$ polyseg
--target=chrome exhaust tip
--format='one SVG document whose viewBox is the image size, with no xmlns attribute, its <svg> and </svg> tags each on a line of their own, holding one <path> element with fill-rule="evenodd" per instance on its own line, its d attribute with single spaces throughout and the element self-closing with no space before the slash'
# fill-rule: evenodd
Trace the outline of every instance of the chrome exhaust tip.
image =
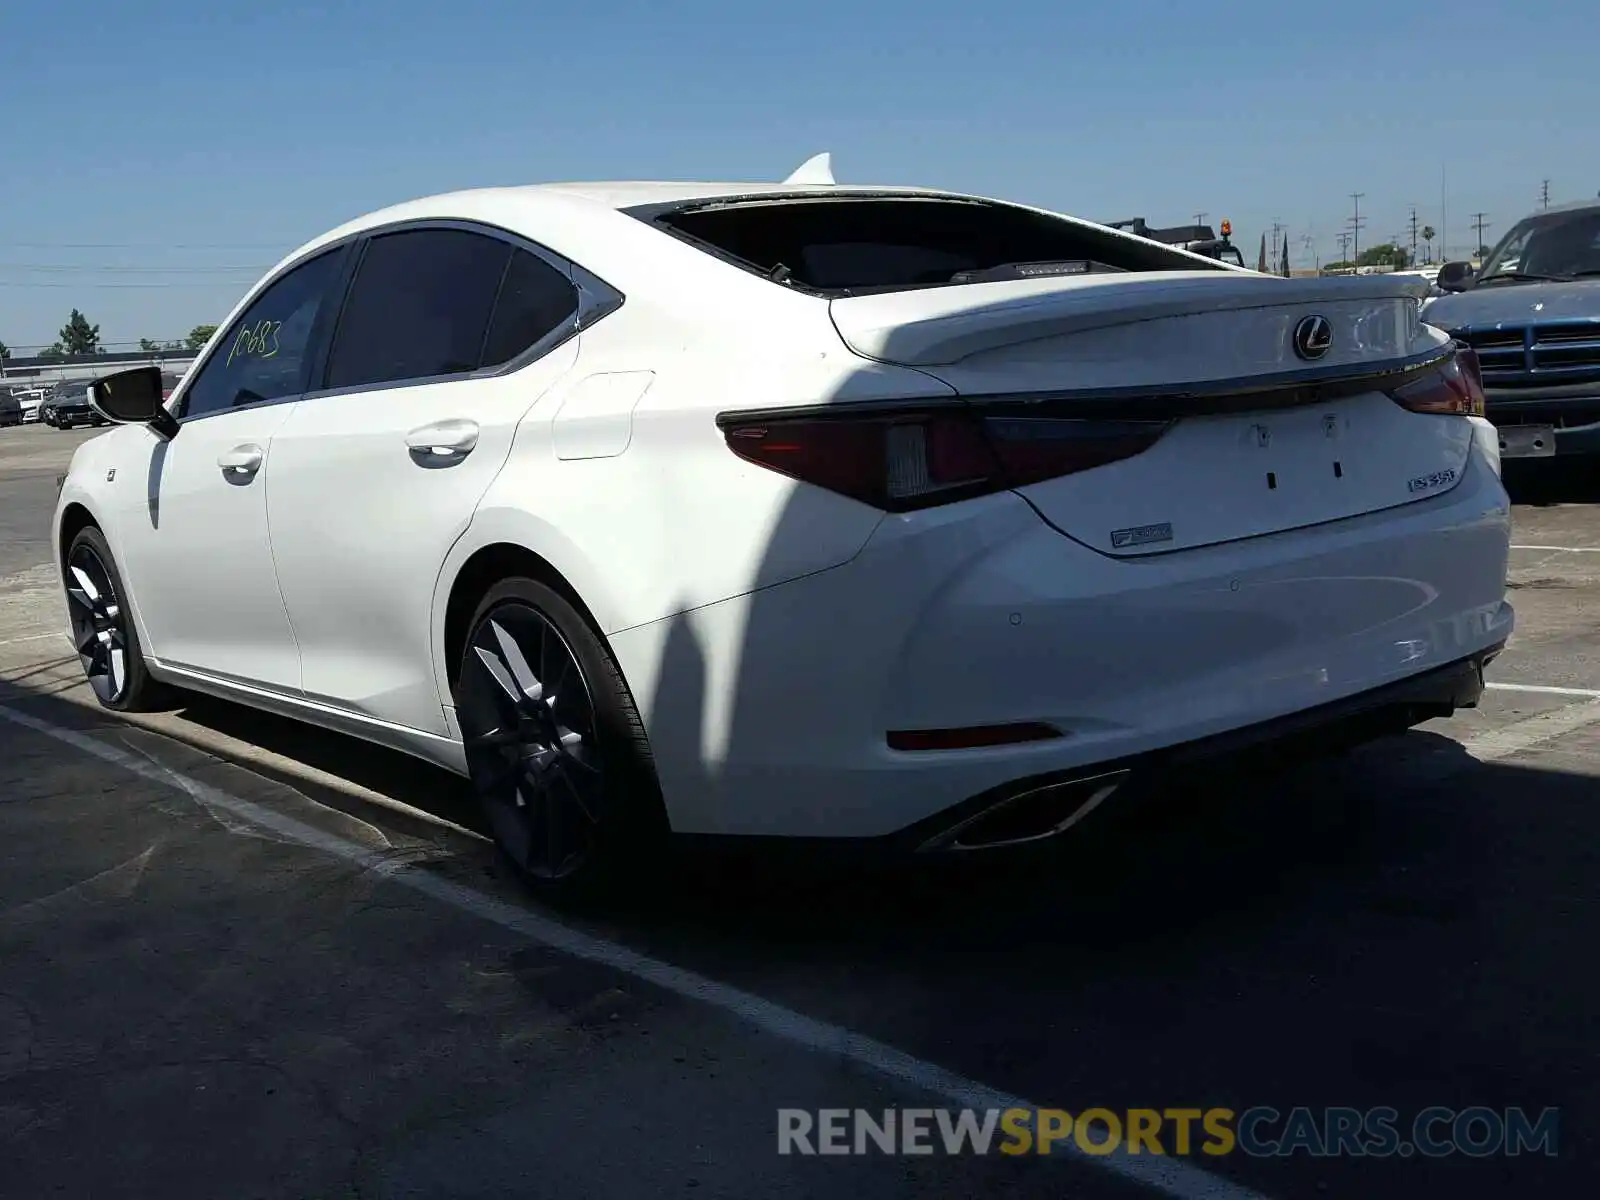
<svg viewBox="0 0 1600 1200">
<path fill-rule="evenodd" d="M 918 848 L 919 853 L 967 852 L 1020 846 L 1055 838 L 1083 820 L 1126 782 L 1129 772 L 1125 770 L 1039 786 L 1008 797 L 926 840 Z"/>
</svg>

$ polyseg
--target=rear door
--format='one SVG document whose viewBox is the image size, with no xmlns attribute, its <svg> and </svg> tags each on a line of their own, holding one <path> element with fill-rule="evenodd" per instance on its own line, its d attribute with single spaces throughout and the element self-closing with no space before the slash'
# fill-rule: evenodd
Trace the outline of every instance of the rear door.
<svg viewBox="0 0 1600 1200">
<path fill-rule="evenodd" d="M 430 636 L 432 596 L 441 565 L 505 461 L 519 420 L 576 361 L 579 294 L 565 263 L 485 229 L 429 225 L 375 235 L 365 246 L 330 349 L 324 389 L 304 402 L 275 437 L 269 509 L 280 587 L 301 649 L 303 686 L 309 697 L 374 720 L 439 735 L 449 734 L 434 677 Z"/>
</svg>

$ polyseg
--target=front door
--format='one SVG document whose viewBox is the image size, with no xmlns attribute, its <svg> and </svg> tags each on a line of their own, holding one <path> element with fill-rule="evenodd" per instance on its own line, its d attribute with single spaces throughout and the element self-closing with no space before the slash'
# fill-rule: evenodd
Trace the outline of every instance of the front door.
<svg viewBox="0 0 1600 1200">
<path fill-rule="evenodd" d="M 269 534 L 266 489 L 275 438 L 297 405 L 330 293 L 339 280 L 344 250 L 333 250 L 295 267 L 265 288 L 189 377 L 173 404 L 181 429 L 169 443 L 151 433 L 141 478 L 128 480 L 128 502 L 119 515 L 117 534 L 127 548 L 121 563 L 145 630 L 148 654 L 166 665 L 294 694 L 300 691 L 299 654 L 277 581 Z"/>
</svg>

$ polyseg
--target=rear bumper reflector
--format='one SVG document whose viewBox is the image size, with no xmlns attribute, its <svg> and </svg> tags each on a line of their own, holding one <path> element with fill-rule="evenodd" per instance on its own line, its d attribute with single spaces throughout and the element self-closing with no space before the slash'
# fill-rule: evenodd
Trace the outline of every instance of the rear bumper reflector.
<svg viewBox="0 0 1600 1200">
<path fill-rule="evenodd" d="M 891 730 L 885 735 L 890 749 L 910 752 L 959 750 L 998 746 L 1057 739 L 1063 736 L 1061 732 L 1043 723 L 1031 722 L 943 729 Z"/>
</svg>

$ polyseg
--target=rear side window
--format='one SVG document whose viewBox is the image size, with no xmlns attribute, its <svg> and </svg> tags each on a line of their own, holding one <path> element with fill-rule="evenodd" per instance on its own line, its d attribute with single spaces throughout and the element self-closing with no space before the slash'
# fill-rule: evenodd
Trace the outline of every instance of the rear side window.
<svg viewBox="0 0 1600 1200">
<path fill-rule="evenodd" d="M 370 242 L 358 268 L 338 326 L 330 356 L 326 387 L 336 389 L 460 374 L 478 369 L 495 302 L 514 250 L 509 242 L 463 230 L 423 229 L 381 235 Z"/>
<path fill-rule="evenodd" d="M 566 275 L 534 254 L 518 248 L 512 259 L 500 289 L 482 358 L 483 367 L 499 366 L 518 356 L 569 320 L 578 309 L 578 293 Z"/>
<path fill-rule="evenodd" d="M 291 270 L 264 290 L 216 347 L 185 394 L 182 417 L 192 418 L 241 406 L 296 395 L 306 390 L 306 374 L 313 335 L 331 289 L 336 282 L 343 249 L 324 253 Z"/>
<path fill-rule="evenodd" d="M 669 210 L 633 210 L 633 214 L 779 283 L 837 295 L 887 291 L 970 282 L 958 276 L 1024 264 L 1064 264 L 1070 269 L 1129 271 L 1217 269 L 1162 246 L 1022 208 L 977 200 L 881 196 L 852 198 L 790 197 L 683 205 Z"/>
</svg>

